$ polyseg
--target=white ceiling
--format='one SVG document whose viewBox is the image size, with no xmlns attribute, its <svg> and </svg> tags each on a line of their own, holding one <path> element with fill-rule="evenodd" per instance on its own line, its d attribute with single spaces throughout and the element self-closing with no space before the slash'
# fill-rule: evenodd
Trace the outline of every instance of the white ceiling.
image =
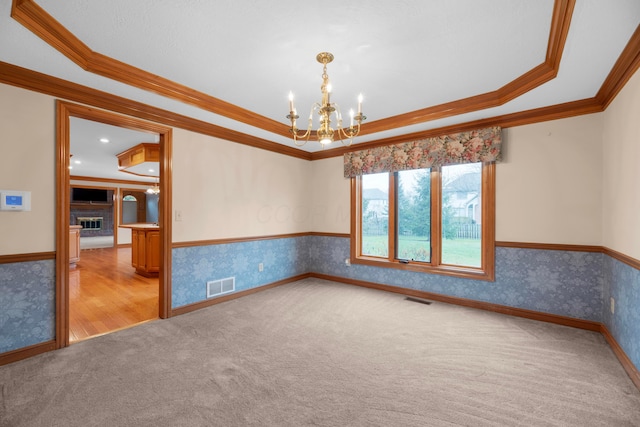
<svg viewBox="0 0 640 427">
<path fill-rule="evenodd" d="M 339 104 L 344 112 L 355 106 L 358 93 L 364 94 L 363 112 L 371 122 L 496 90 L 545 61 L 554 0 L 372 0 L 364 2 L 326 0 L 321 2 L 237 0 L 109 0 L 36 0 L 37 4 L 94 51 L 181 84 L 285 125 L 288 112 L 287 94 L 293 91 L 300 116 L 305 118 L 312 103 L 319 101 L 322 66 L 314 60 L 318 52 L 330 51 L 336 58 L 327 68 L 333 87 L 332 100 Z M 364 142 L 594 97 L 640 22 L 640 0 L 577 0 L 557 77 L 501 106 L 360 136 L 354 143 Z M 11 1 L 0 4 L 0 60 L 280 144 L 294 146 L 289 138 L 156 94 L 84 70 L 10 17 Z M 319 151 L 319 144 L 312 142 L 302 148 L 306 151 Z"/>
<path fill-rule="evenodd" d="M 159 138 L 157 134 L 146 133 L 79 118 L 70 117 L 70 152 L 72 156 L 70 163 L 70 176 L 95 177 L 119 180 L 150 182 L 155 182 L 154 178 L 139 176 L 143 174 L 152 177 L 159 177 L 159 164 L 144 163 L 145 168 L 128 168 L 137 175 L 119 170 L 117 155 L 141 143 L 158 143 Z M 101 141 L 103 139 L 109 140 L 105 143 Z"/>
</svg>

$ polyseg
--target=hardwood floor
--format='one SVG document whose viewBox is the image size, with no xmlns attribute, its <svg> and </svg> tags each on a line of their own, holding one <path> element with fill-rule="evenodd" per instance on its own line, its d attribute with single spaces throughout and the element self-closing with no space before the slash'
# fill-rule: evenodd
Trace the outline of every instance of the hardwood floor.
<svg viewBox="0 0 640 427">
<path fill-rule="evenodd" d="M 70 266 L 69 277 L 69 323 L 70 327 L 69 338 L 71 343 L 128 327 L 140 323 L 158 318 L 158 299 L 159 285 L 158 278 L 147 278 L 134 273 L 134 269 L 131 265 L 131 248 L 103 248 L 99 249 L 82 250 L 80 259 L 75 268 Z"/>
</svg>

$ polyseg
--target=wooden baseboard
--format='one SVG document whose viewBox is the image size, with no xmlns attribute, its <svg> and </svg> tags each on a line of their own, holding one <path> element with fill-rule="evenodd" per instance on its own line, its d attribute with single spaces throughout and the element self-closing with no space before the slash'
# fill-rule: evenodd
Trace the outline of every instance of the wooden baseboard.
<svg viewBox="0 0 640 427">
<path fill-rule="evenodd" d="M 195 303 L 176 308 L 171 310 L 171 316 L 180 315 L 234 299 L 240 298 L 251 294 L 269 289 L 289 283 L 311 277 L 310 273 L 307 273 L 295 276 L 258 287 L 250 289 L 229 294 L 208 300 Z"/>
<path fill-rule="evenodd" d="M 316 273 L 307 273 L 258 287 L 177 308 L 171 311 L 171 316 L 183 314 L 203 308 L 289 283 L 311 277 L 352 285 L 381 290 L 420 298 L 489 311 L 514 316 L 593 331 L 598 332 L 602 334 L 634 384 L 640 391 L 640 373 L 609 331 L 607 327 L 601 323 L 551 314 L 516 308 L 427 292 L 339 277 Z M 0 354 L 0 366 L 14 362 L 56 349 L 55 341 L 46 342 Z"/>
<path fill-rule="evenodd" d="M 323 279 L 375 289 L 446 303 L 489 311 L 519 317 L 583 329 L 598 332 L 601 330 L 601 323 L 597 322 L 528 310 L 468 299 L 443 295 L 434 293 L 363 281 L 315 273 L 311 273 L 311 277 Z"/>
<path fill-rule="evenodd" d="M 310 277 L 309 272 L 258 287 L 226 295 L 216 298 L 184 306 L 171 310 L 170 317 L 183 314 L 207 307 L 227 301 L 239 298 L 255 293 L 300 280 Z M 57 349 L 55 340 L 30 346 L 0 354 L 0 366 L 21 360 L 46 352 Z"/>
<path fill-rule="evenodd" d="M 52 340 L 11 351 L 1 354 L 0 355 L 0 366 L 4 365 L 25 359 L 40 354 L 57 349 L 55 340 Z"/>
<path fill-rule="evenodd" d="M 601 325 L 600 331 L 612 349 L 614 353 L 620 362 L 630 378 L 635 385 L 640 391 L 640 373 L 633 363 L 618 343 L 605 325 Z"/>
<path fill-rule="evenodd" d="M 602 334 L 635 386 L 640 390 L 640 373 L 638 369 L 610 333 L 606 326 L 598 322 L 590 321 L 511 307 L 461 298 L 426 292 L 369 282 L 315 273 L 310 273 L 311 277 L 391 292 L 457 305 L 485 310 L 499 313 L 514 316 L 598 332 Z"/>
</svg>

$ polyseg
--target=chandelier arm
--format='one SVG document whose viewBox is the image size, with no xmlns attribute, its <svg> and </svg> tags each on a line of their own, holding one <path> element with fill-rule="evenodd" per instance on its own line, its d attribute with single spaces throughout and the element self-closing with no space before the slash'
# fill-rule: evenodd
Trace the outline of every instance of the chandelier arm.
<svg viewBox="0 0 640 427">
<path fill-rule="evenodd" d="M 316 102 L 312 107 L 309 117 L 308 122 L 308 126 L 306 132 L 302 135 L 298 134 L 299 130 L 296 126 L 296 120 L 300 117 L 293 111 L 289 113 L 291 114 L 287 116 L 291 121 L 292 124 L 290 130 L 293 136 L 294 144 L 300 147 L 304 146 L 310 139 L 311 134 L 313 125 L 313 113 L 321 106 Z M 299 140 L 303 140 L 302 142 L 298 142 Z"/>
<path fill-rule="evenodd" d="M 290 129 L 290 131 L 293 135 L 293 140 L 295 144 L 295 145 L 300 147 L 306 144 L 309 140 L 311 132 L 311 128 L 308 128 L 306 132 L 302 135 L 298 135 L 299 129 L 295 128 Z M 302 140 L 302 142 L 298 141 Z"/>
<path fill-rule="evenodd" d="M 346 131 L 344 128 L 340 128 L 340 132 L 339 133 L 340 137 L 340 141 L 346 146 L 350 146 L 352 143 L 353 138 L 359 133 L 359 129 L 352 131 L 352 127 L 348 127 Z M 349 143 L 345 143 L 343 139 L 347 139 Z"/>
</svg>

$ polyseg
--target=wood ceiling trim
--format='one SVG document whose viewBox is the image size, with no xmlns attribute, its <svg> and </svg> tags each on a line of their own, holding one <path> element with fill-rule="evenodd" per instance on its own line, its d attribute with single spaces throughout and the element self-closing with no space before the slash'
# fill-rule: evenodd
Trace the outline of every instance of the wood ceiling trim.
<svg viewBox="0 0 640 427">
<path fill-rule="evenodd" d="M 614 65 L 607 78 L 596 95 L 596 99 L 602 104 L 605 109 L 611 102 L 628 81 L 640 67 L 640 24 L 636 29 L 630 40 Z"/>
<path fill-rule="evenodd" d="M 291 137 L 286 125 L 188 87 L 93 51 L 85 44 L 32 0 L 13 0 L 11 15 L 14 19 L 85 70 L 126 84 L 186 103 L 216 114 L 287 137 Z"/>
<path fill-rule="evenodd" d="M 317 160 L 340 156 L 349 151 L 372 148 L 379 146 L 399 143 L 451 133 L 468 131 L 484 127 L 497 126 L 505 128 L 518 126 L 600 112 L 604 111 L 628 81 L 640 67 L 640 25 L 639 25 L 595 97 L 566 103 L 549 106 L 540 108 L 453 125 L 364 143 L 349 147 L 341 147 L 313 153 L 312 160 Z"/>
<path fill-rule="evenodd" d="M 128 185 L 137 185 L 147 187 L 153 184 L 153 182 L 128 180 L 118 179 L 105 178 L 82 176 L 74 175 L 70 175 L 70 181 L 82 181 L 95 182 L 106 183 L 116 185 L 121 185 L 119 184 Z"/>
<path fill-rule="evenodd" d="M 400 115 L 378 120 L 362 125 L 361 135 L 365 135 L 426 122 L 494 107 L 500 106 L 549 81 L 556 77 L 567 37 L 576 0 L 555 0 L 545 62 L 535 67 L 519 77 L 494 91 L 430 107 Z"/>
<path fill-rule="evenodd" d="M 504 128 L 524 125 L 604 111 L 626 83 L 640 67 L 640 25 L 635 32 L 595 97 L 587 99 L 478 120 L 409 134 L 362 143 L 349 147 L 342 147 L 311 153 L 234 131 L 215 125 L 173 113 L 120 97 L 0 61 L 0 82 L 47 94 L 164 124 L 270 151 L 307 160 L 317 160 L 340 156 L 351 150 L 372 148 L 378 146 L 398 143 L 450 133 L 466 131 L 489 126 L 500 126 Z M 562 46 L 565 44 L 550 38 L 550 46 Z M 32 0 L 13 0 L 19 2 L 29 2 Z"/>
<path fill-rule="evenodd" d="M 30 0 L 14 0 L 12 5 L 11 16 L 13 18 L 57 50 L 69 58 L 81 67 L 86 70 L 88 66 L 87 61 L 91 54 L 91 49 L 79 40 L 63 26 L 53 19 L 36 4 Z M 27 21 L 30 25 L 26 25 Z"/>
<path fill-rule="evenodd" d="M 306 160 L 311 160 L 311 154 L 305 151 L 228 129 L 209 123 L 154 107 L 138 102 L 57 78 L 0 61 L 0 82 L 76 102 L 163 124 L 254 147 Z"/>
<path fill-rule="evenodd" d="M 93 51 L 32 0 L 14 0 L 12 8 L 11 16 L 63 54 L 87 71 L 142 89 L 147 90 L 246 124 L 289 138 L 291 135 L 286 125 L 164 78 L 129 65 Z M 365 135 L 499 106 L 553 79 L 557 74 L 575 5 L 575 0 L 555 0 L 545 62 L 541 64 L 495 91 L 434 106 L 415 111 L 370 122 L 362 126 L 361 135 Z"/>
<path fill-rule="evenodd" d="M 311 160 L 319 160 L 327 158 L 342 156 L 343 154 L 351 151 L 369 149 L 381 146 L 396 144 L 453 133 L 464 132 L 487 127 L 498 126 L 505 128 L 518 126 L 594 113 L 603 111 L 602 105 L 594 98 L 582 100 L 545 107 L 499 116 L 471 121 L 432 129 L 358 144 L 354 146 L 342 147 L 313 153 Z"/>
</svg>

